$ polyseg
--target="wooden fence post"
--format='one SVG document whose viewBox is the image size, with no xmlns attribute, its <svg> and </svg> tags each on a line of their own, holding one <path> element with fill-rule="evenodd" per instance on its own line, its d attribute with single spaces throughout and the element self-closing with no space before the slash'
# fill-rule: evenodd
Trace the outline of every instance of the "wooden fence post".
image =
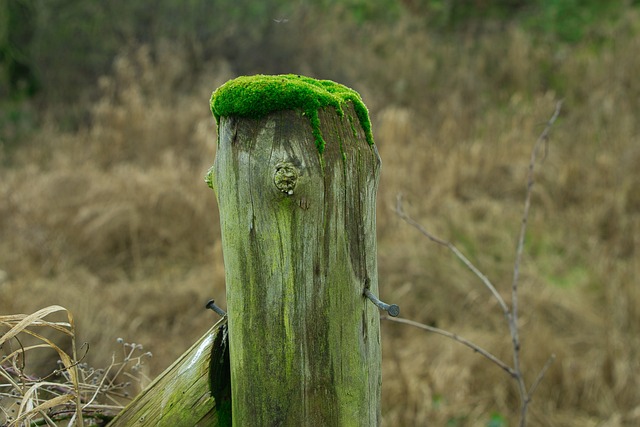
<svg viewBox="0 0 640 427">
<path fill-rule="evenodd" d="M 291 75 L 240 77 L 225 84 L 212 95 L 211 106 L 219 125 L 218 149 L 208 182 L 215 189 L 220 212 L 227 295 L 233 424 L 239 426 L 374 426 L 380 424 L 381 361 L 379 311 L 363 295 L 365 289 L 378 293 L 375 206 L 380 160 L 371 135 L 368 113 L 357 93 L 339 84 Z"/>
</svg>

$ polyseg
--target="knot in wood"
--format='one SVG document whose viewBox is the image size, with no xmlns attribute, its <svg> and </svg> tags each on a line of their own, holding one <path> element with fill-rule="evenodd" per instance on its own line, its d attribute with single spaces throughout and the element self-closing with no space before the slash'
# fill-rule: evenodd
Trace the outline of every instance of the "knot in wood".
<svg viewBox="0 0 640 427">
<path fill-rule="evenodd" d="M 293 195 L 293 191 L 296 185 L 299 176 L 299 172 L 297 168 L 292 164 L 288 162 L 282 162 L 277 164 L 274 176 L 274 182 L 277 189 L 282 192 L 288 195 Z"/>
</svg>

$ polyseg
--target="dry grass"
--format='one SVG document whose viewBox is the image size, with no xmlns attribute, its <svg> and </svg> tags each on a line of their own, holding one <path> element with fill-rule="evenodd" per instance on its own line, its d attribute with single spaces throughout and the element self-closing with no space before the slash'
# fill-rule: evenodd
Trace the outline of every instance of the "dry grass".
<svg viewBox="0 0 640 427">
<path fill-rule="evenodd" d="M 53 305 L 39 310 L 29 315 L 0 315 L 0 325 L 7 330 L 0 337 L 0 348 L 5 350 L 0 361 L 0 421 L 3 426 L 54 425 L 58 422 L 70 425 L 95 425 L 116 415 L 130 396 L 130 391 L 137 392 L 147 382 L 139 372 L 151 353 L 143 353 L 141 344 L 127 343 L 119 338 L 124 354 L 120 356 L 112 355 L 111 363 L 105 368 L 93 368 L 81 362 L 85 355 L 78 355 L 78 350 L 88 352 L 88 343 L 83 344 L 79 350 L 76 346 L 76 333 L 72 314 L 62 307 Z M 36 361 L 49 351 L 58 358 L 57 367 L 45 376 L 33 375 L 32 368 L 39 365 Z M 45 319 L 64 313 L 66 318 L 57 321 Z"/>
<path fill-rule="evenodd" d="M 628 53 L 640 51 L 640 18 L 632 14 L 610 32 L 610 42 L 601 48 L 584 45 L 560 49 L 535 42 L 519 28 L 462 41 L 433 40 L 403 22 L 387 34 L 341 32 L 339 25 L 331 33 L 339 40 L 368 38 L 371 49 L 359 49 L 352 61 L 341 60 L 350 54 L 321 38 L 308 48 L 316 53 L 324 43 L 337 48 L 331 57 L 371 107 L 375 135 L 383 162 L 378 214 L 380 280 L 383 299 L 400 305 L 405 317 L 460 333 L 509 361 L 511 344 L 500 310 L 489 294 L 457 260 L 402 222 L 392 213 L 397 192 L 403 192 L 410 214 L 437 235 L 452 241 L 507 294 L 509 289 L 530 149 L 559 97 L 565 98 L 563 115 L 554 128 L 546 159 L 539 165 L 522 270 L 520 307 L 523 368 L 529 384 L 552 351 L 558 358 L 539 387 L 530 409 L 531 426 L 632 426 L 640 423 L 640 262 L 640 151 L 639 147 L 640 57 Z M 31 312 L 56 303 L 67 307 L 76 317 L 78 342 L 91 342 L 87 361 L 94 366 L 109 366 L 112 343 L 118 335 L 133 338 L 155 354 L 147 365 L 153 377 L 187 348 L 215 320 L 202 307 L 209 297 L 224 298 L 224 277 L 214 194 L 201 182 L 215 152 L 215 129 L 207 104 L 210 92 L 233 75 L 225 64 L 209 64 L 201 75 L 181 67 L 181 49 L 164 43 L 151 54 L 148 48 L 126 52 L 116 61 L 113 74 L 100 80 L 103 95 L 90 106 L 91 122 L 77 133 L 61 133 L 52 125 L 45 127 L 0 176 L 0 268 L 9 274 L 0 285 L 2 313 Z M 385 425 L 486 425 L 494 412 L 511 421 L 517 419 L 517 392 L 504 372 L 456 343 L 396 324 L 383 323 L 383 419 Z M 558 93 L 550 90 L 549 78 L 557 80 Z M 42 370 L 50 372 L 49 360 L 41 360 Z"/>
</svg>

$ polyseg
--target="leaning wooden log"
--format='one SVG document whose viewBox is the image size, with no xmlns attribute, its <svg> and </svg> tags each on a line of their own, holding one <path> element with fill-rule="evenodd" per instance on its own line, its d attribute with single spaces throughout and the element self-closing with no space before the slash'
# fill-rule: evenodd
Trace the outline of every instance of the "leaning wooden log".
<svg viewBox="0 0 640 427">
<path fill-rule="evenodd" d="M 109 427 L 156 426 L 164 427 L 219 426 L 231 426 L 231 418 L 229 368 L 229 357 L 227 345 L 227 320 L 224 318 L 215 325 L 198 341 L 158 377 L 121 412 L 109 423 Z"/>
</svg>

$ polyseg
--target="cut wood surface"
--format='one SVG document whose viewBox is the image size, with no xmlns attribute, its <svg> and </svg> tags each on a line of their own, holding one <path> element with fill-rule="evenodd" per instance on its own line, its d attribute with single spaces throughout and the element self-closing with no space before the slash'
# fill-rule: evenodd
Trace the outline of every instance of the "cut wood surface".
<svg viewBox="0 0 640 427">
<path fill-rule="evenodd" d="M 177 360 L 161 374 L 116 417 L 109 423 L 109 427 L 156 426 L 164 427 L 219 426 L 231 426 L 228 381 L 224 384 L 224 350 L 227 322 L 225 317 L 217 323 Z M 212 378 L 209 372 L 217 372 L 217 378 Z"/>
</svg>

